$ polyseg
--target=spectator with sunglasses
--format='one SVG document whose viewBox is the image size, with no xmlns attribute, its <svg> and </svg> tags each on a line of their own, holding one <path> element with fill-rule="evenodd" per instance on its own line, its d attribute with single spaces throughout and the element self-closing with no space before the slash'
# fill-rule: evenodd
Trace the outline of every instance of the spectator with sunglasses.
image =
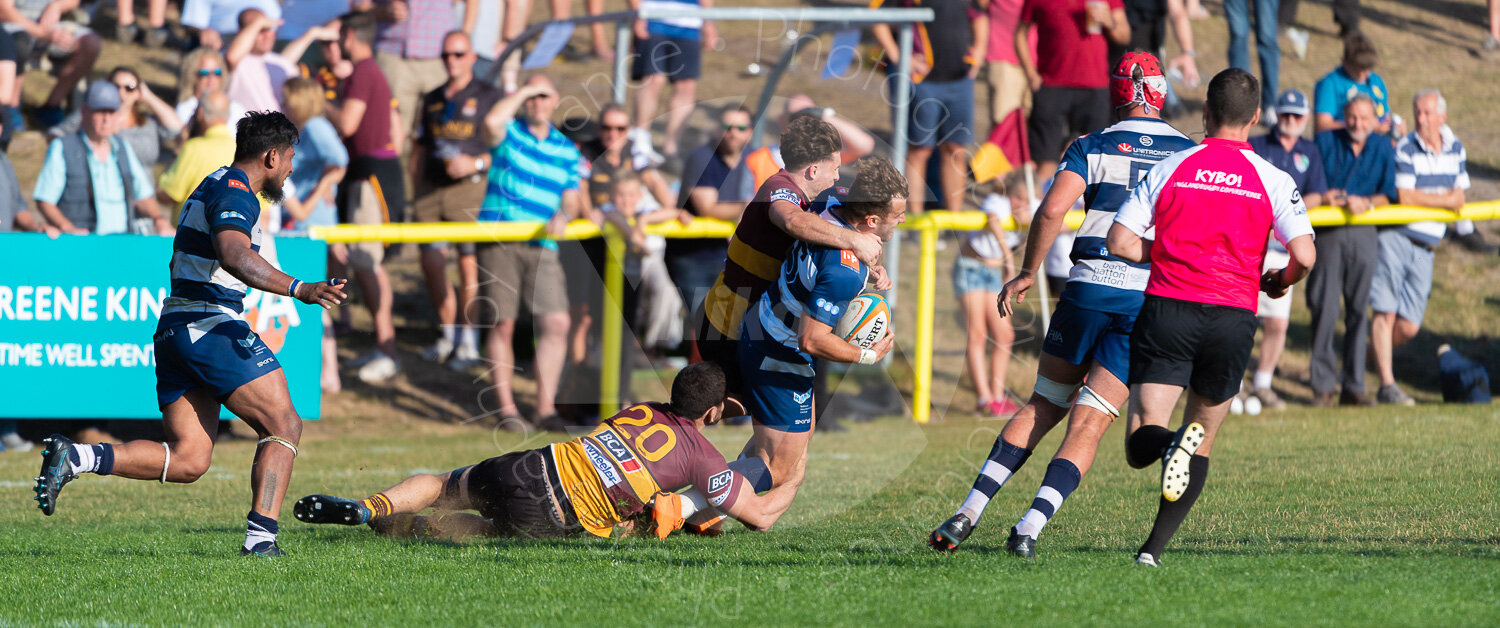
<svg viewBox="0 0 1500 628">
<path fill-rule="evenodd" d="M 200 95 L 206 92 L 223 93 L 227 95 L 228 78 L 224 56 L 215 49 L 203 47 L 195 49 L 186 55 L 181 66 L 177 84 L 179 100 L 174 110 L 184 125 L 185 136 L 200 136 L 208 127 L 201 120 L 195 121 L 195 114 L 199 106 Z M 243 106 L 230 101 L 226 126 L 232 138 L 235 128 L 235 123 L 247 113 Z"/>
<path fill-rule="evenodd" d="M 473 69 L 477 59 L 470 37 L 462 31 L 450 31 L 443 39 L 441 57 L 449 80 L 426 94 L 421 103 L 416 142 L 411 153 L 410 174 L 415 190 L 413 208 L 416 222 L 475 222 L 486 192 L 486 176 L 491 160 L 482 135 L 483 121 L 501 97 L 500 89 L 475 77 Z M 479 363 L 477 332 L 469 318 L 478 295 L 479 275 L 474 242 L 463 242 L 456 245 L 460 284 L 458 295 L 448 277 L 448 242 L 421 243 L 421 264 L 429 296 L 439 318 L 442 336 L 421 354 L 424 359 L 446 364 L 460 373 Z"/>
<path fill-rule="evenodd" d="M 693 151 L 685 161 L 678 206 L 689 211 L 695 216 L 738 222 L 753 194 L 751 174 L 744 161 L 744 152 L 751 136 L 752 115 L 747 107 L 737 106 L 721 113 L 722 132 L 718 138 Z M 696 311 L 716 279 L 728 254 L 728 241 L 714 239 L 673 239 L 668 245 L 666 257 L 672 280 L 676 284 L 689 311 Z"/>
<path fill-rule="evenodd" d="M 620 104 L 606 103 L 597 117 L 597 138 L 576 138 L 583 157 L 580 184 L 583 198 L 599 220 L 622 217 L 609 213 L 621 205 L 615 201 L 617 183 L 624 179 L 632 180 L 635 190 L 628 211 L 633 218 L 638 207 L 644 215 L 665 207 L 674 208 L 665 212 L 691 221 L 691 214 L 675 208 L 675 199 L 665 179 L 646 156 L 637 151 L 629 137 L 630 117 Z M 567 284 L 571 324 L 568 337 L 568 361 L 563 379 L 570 387 L 559 396 L 568 403 L 559 403 L 560 414 L 586 420 L 598 418 L 598 367 L 589 363 L 591 341 L 597 342 L 599 314 L 603 306 L 604 243 L 602 239 L 559 242 Z M 680 302 L 674 290 L 672 316 L 679 319 Z M 617 221 L 623 233 L 632 233 L 631 221 Z M 653 269 L 659 266 L 663 276 L 666 272 L 658 250 Z M 626 311 L 631 311 L 632 291 L 627 287 Z M 681 340 L 681 326 L 679 322 L 675 339 Z M 653 286 L 670 285 L 669 279 Z M 632 350 L 632 343 L 626 342 L 626 350 Z"/>
<path fill-rule="evenodd" d="M 116 134 L 130 146 L 141 163 L 149 168 L 157 162 L 161 155 L 162 143 L 176 136 L 182 129 L 183 125 L 174 108 L 155 95 L 132 68 L 125 66 L 113 68 L 106 79 L 119 88 L 123 118 Z M 59 138 L 77 131 L 81 123 L 82 110 L 76 110 L 60 124 L 48 130 L 49 139 Z"/>
</svg>

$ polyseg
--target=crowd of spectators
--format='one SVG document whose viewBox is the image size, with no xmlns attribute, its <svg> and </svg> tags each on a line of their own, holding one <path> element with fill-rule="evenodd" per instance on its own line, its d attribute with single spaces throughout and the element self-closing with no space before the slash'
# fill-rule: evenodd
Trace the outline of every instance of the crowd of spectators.
<svg viewBox="0 0 1500 628">
<path fill-rule="evenodd" d="M 560 127 L 558 91 L 542 73 L 522 79 L 517 54 L 500 67 L 497 56 L 524 28 L 530 2 L 423 0 L 184 0 L 179 31 L 166 22 L 166 0 L 149 0 L 143 26 L 130 0 L 118 1 L 114 38 L 182 49 L 174 103 L 162 99 L 127 65 L 96 76 L 100 42 L 76 0 L 0 0 L 0 144 L 23 126 L 20 95 L 26 68 L 44 59 L 58 79 L 31 117 L 50 140 L 29 211 L 9 161 L 0 151 L 0 231 L 171 234 L 181 205 L 201 179 L 234 154 L 234 123 L 249 110 L 283 110 L 302 133 L 285 199 L 271 229 L 301 230 L 340 223 L 540 221 L 554 237 L 573 219 L 614 222 L 629 240 L 627 312 L 638 356 L 681 350 L 685 313 L 698 310 L 729 254 L 725 241 L 650 238 L 644 225 L 701 218 L 737 221 L 759 184 L 782 167 L 778 145 L 749 146 L 756 113 L 740 105 L 709 110 L 718 123 L 707 143 L 687 146 L 682 131 L 695 108 L 703 54 L 718 44 L 714 22 L 694 19 L 638 21 L 633 26 L 633 106 L 605 105 L 592 120 Z M 980 207 L 999 225 L 1009 216 L 1023 222 L 1035 206 L 1019 165 L 1032 163 L 1043 191 L 1071 138 L 1111 124 L 1109 62 L 1128 49 L 1143 48 L 1166 60 L 1176 89 L 1195 88 L 1199 77 L 1191 23 L 1204 9 L 1190 0 L 926 0 L 937 19 L 921 28 L 913 51 L 906 168 L 912 209 Z M 1409 135 L 1376 68 L 1380 57 L 1348 2 L 1335 2 L 1343 37 L 1343 60 L 1310 90 L 1278 90 L 1281 33 L 1304 55 L 1308 34 L 1296 27 L 1296 0 L 1226 1 L 1230 64 L 1248 68 L 1251 32 L 1260 58 L 1267 135 L 1252 142 L 1258 152 L 1293 175 L 1309 205 L 1328 204 L 1359 214 L 1391 202 L 1459 210 L 1468 186 L 1464 147 L 1446 123 L 1446 102 L 1435 89 L 1417 93 Z M 485 367 L 494 396 L 481 404 L 501 426 L 559 428 L 591 414 L 577 399 L 597 399 L 597 350 L 603 244 L 546 240 L 526 243 L 423 243 L 419 261 L 439 335 L 418 357 L 463 373 Z M 1446 235 L 1475 250 L 1494 251 L 1471 224 L 1422 223 L 1388 228 L 1353 226 L 1318 230 L 1319 260 L 1306 291 L 1312 318 L 1312 381 L 1316 404 L 1412 403 L 1393 373 L 1392 349 L 1418 334 L 1431 287 L 1433 256 Z M 1003 383 L 1013 332 L 984 301 L 1015 271 L 1010 253 L 1020 238 L 995 227 L 965 240 L 955 260 L 954 285 L 970 328 L 968 359 L 982 414 L 1005 414 L 1012 405 Z M 385 244 L 330 245 L 330 275 L 351 275 L 373 319 L 375 346 L 346 366 L 367 384 L 382 384 L 401 373 Z M 1250 390 L 1269 407 L 1283 406 L 1271 384 L 1286 339 L 1291 295 L 1260 306 L 1265 338 Z M 798 116 L 817 116 L 839 130 L 846 164 L 875 150 L 875 139 L 860 125 L 800 94 L 790 97 L 776 122 L 782 128 Z M 536 407 L 524 416 L 512 391 L 517 323 L 525 317 L 535 334 Z M 323 390 L 341 390 L 332 320 L 325 316 Z M 1054 293 L 1065 279 L 1071 238 L 1064 235 L 1047 262 Z M 891 27 L 877 24 L 872 33 L 892 69 L 900 56 Z M 988 88 L 987 134 L 975 122 L 976 79 Z M 1363 382 L 1367 348 L 1372 349 L 1381 384 L 1372 398 Z M 712 4 L 707 0 L 629 0 L 629 7 Z M 608 60 L 615 52 L 594 30 L 592 55 Z M 666 123 L 659 145 L 649 129 L 660 114 Z M 1012 166 L 995 168 L 975 166 L 986 154 Z M 567 15 L 569 2 L 551 1 L 554 17 Z M 1341 353 L 1334 347 L 1339 320 L 1346 330 Z M 1268 265 L 1285 259 L 1272 241 Z M 875 6 L 916 6 L 912 0 L 892 0 Z M 1178 53 L 1165 56 L 1169 29 Z M 975 180 L 992 193 L 971 196 Z"/>
<path fill-rule="evenodd" d="M 921 37 L 913 57 L 914 85 L 909 123 L 912 133 L 907 166 L 912 212 L 923 209 L 930 146 L 954 139 L 959 152 L 971 144 L 972 111 L 954 105 L 942 81 L 984 76 L 990 97 L 990 134 L 970 165 L 977 182 L 1004 171 L 993 163 L 1035 163 L 1042 190 L 1070 139 L 1113 123 L 1107 90 L 1110 61 L 1130 49 L 1143 49 L 1168 62 L 1167 113 L 1177 106 L 1176 89 L 1196 87 L 1198 74 L 1191 20 L 1209 16 L 1196 0 L 990 0 L 978 4 L 931 2 L 942 39 Z M 1359 2 L 1340 0 L 1333 5 L 1343 47 L 1341 64 L 1315 83 L 1312 100 L 1300 89 L 1280 90 L 1279 34 L 1285 33 L 1298 59 L 1306 56 L 1308 31 L 1297 27 L 1297 0 L 1229 0 L 1222 6 L 1230 31 L 1229 64 L 1250 71 L 1250 40 L 1253 32 L 1261 73 L 1263 120 L 1269 134 L 1251 141 L 1257 152 L 1294 176 L 1309 206 L 1330 205 L 1358 214 L 1391 203 L 1459 211 L 1469 184 L 1463 147 L 1446 123 L 1446 103 L 1436 90 L 1422 89 L 1412 104 L 1416 130 L 1408 134 L 1403 118 L 1393 110 L 1387 86 L 1376 70 L 1380 57 L 1373 40 L 1359 28 Z M 1318 229 L 1319 262 L 1308 281 L 1307 296 L 1312 318 L 1311 381 L 1315 405 L 1411 404 L 1393 372 L 1392 350 L 1417 334 L 1431 289 L 1433 256 L 1446 235 L 1443 222 L 1387 227 L 1351 226 Z M 1289 326 L 1291 294 L 1259 305 L 1263 334 L 1260 357 L 1246 391 L 1268 409 L 1285 407 L 1272 385 Z M 1004 365 L 1003 356 L 989 354 L 1007 331 L 977 318 L 980 311 L 965 305 L 969 327 L 968 368 L 984 414 L 1005 414 L 987 408 L 1008 401 L 989 376 Z M 978 292 L 1005 263 L 1001 255 L 976 255 L 972 242 L 963 248 L 954 272 L 955 293 Z M 1457 221 L 1449 236 L 1465 248 L 1492 255 L 1496 249 L 1467 221 Z M 943 194 L 927 207 L 964 208 L 970 197 L 948 190 L 949 154 L 935 168 L 943 174 Z M 1049 256 L 1047 275 L 1055 295 L 1068 265 L 1065 254 Z M 1381 381 L 1374 395 L 1367 394 L 1364 378 L 1368 348 Z M 981 208 L 1014 207 L 1002 187 L 979 204 Z M 892 60 L 898 53 L 888 30 L 876 29 L 876 38 Z M 1268 241 L 1268 268 L 1286 264 L 1285 253 Z M 1175 55 L 1165 55 L 1168 27 L 1179 45 Z M 1344 328 L 1342 352 L 1334 349 L 1340 320 Z M 1066 236 L 1053 247 L 1054 254 L 1072 247 Z M 1487 40 L 1480 52 L 1500 48 Z"/>
</svg>

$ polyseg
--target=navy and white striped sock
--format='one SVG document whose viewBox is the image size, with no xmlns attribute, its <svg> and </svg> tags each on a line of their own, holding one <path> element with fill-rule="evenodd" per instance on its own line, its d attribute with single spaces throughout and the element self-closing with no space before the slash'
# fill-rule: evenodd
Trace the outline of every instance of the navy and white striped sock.
<svg viewBox="0 0 1500 628">
<path fill-rule="evenodd" d="M 112 446 L 105 444 L 90 445 L 86 444 L 74 444 L 68 454 L 70 462 L 77 473 L 95 473 L 101 475 L 111 475 L 114 462 Z"/>
<path fill-rule="evenodd" d="M 981 470 L 970 492 L 956 513 L 967 515 L 972 523 L 977 523 L 990 500 L 1013 474 L 1020 468 L 1031 454 L 1031 451 L 1005 442 L 1002 437 L 997 437 L 994 445 Z"/>
<path fill-rule="evenodd" d="M 279 530 L 277 521 L 271 518 L 251 510 L 247 516 L 247 530 L 244 548 L 251 551 L 262 550 L 266 544 L 275 544 L 277 534 Z"/>
<path fill-rule="evenodd" d="M 1024 514 L 1015 527 L 1020 535 L 1036 538 L 1047 523 L 1060 507 L 1065 499 L 1076 489 L 1081 480 L 1081 473 L 1073 462 L 1058 457 L 1049 464 L 1042 484 L 1028 512 Z"/>
</svg>

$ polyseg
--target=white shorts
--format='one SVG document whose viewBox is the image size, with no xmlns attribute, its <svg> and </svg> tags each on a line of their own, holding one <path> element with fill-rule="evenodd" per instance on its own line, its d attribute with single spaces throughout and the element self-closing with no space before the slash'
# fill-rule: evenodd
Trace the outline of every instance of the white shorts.
<svg viewBox="0 0 1500 628">
<path fill-rule="evenodd" d="M 1292 305 L 1292 290 L 1288 290 L 1284 297 L 1272 299 L 1263 292 L 1259 293 L 1257 316 L 1261 318 L 1284 319 L 1289 319 Z M 1287 266 L 1290 260 L 1289 253 L 1268 249 L 1264 258 L 1263 270 L 1279 269 Z"/>
</svg>

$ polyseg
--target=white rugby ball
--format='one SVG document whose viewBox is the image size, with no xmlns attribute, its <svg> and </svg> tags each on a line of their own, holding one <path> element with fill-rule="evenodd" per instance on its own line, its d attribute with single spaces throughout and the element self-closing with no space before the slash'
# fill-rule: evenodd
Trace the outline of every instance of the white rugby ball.
<svg viewBox="0 0 1500 628">
<path fill-rule="evenodd" d="M 868 350 L 887 333 L 890 325 L 890 310 L 887 301 L 879 294 L 867 293 L 850 300 L 846 311 L 833 332 L 855 346 Z"/>
</svg>

